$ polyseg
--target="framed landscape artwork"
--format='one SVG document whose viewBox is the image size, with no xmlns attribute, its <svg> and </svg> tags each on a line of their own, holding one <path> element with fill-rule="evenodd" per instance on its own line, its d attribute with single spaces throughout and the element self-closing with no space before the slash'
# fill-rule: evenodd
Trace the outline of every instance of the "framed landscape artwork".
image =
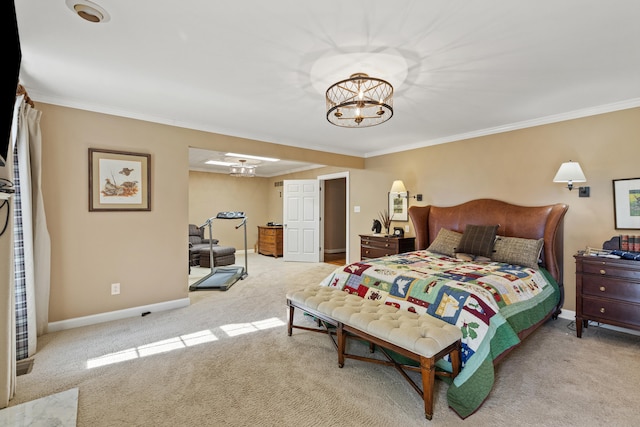
<svg viewBox="0 0 640 427">
<path fill-rule="evenodd" d="M 408 221 L 408 192 L 388 192 L 388 211 L 392 221 Z"/>
<path fill-rule="evenodd" d="M 615 229 L 640 229 L 640 178 L 631 178 L 629 179 L 623 179 L 613 180 L 614 205 Z"/>
<path fill-rule="evenodd" d="M 120 151 L 89 148 L 89 211 L 151 211 L 151 201 L 150 154 L 136 153 Z"/>
</svg>

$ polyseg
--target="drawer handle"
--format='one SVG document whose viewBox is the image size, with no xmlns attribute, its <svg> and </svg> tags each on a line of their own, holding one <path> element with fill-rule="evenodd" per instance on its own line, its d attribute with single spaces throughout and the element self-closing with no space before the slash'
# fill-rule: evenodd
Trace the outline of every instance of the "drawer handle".
<svg viewBox="0 0 640 427">
<path fill-rule="evenodd" d="M 390 246 L 387 242 L 385 245 L 385 247 L 389 247 Z"/>
<path fill-rule="evenodd" d="M 602 269 L 600 270 L 600 274 L 605 275 L 606 274 L 606 270 Z"/>
<path fill-rule="evenodd" d="M 604 314 L 605 312 L 605 308 L 603 307 L 604 308 L 600 308 L 600 313 Z"/>
<path fill-rule="evenodd" d="M 606 290 L 607 289 L 603 286 L 602 286 L 598 289 L 602 292 L 605 292 Z"/>
</svg>

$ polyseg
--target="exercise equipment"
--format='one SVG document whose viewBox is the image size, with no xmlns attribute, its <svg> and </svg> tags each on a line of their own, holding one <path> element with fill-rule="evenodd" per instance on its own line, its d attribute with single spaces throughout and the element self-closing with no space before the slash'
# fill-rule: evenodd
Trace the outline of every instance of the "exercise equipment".
<svg viewBox="0 0 640 427">
<path fill-rule="evenodd" d="M 207 226 L 209 230 L 210 260 L 211 272 L 206 276 L 189 286 L 189 291 L 200 290 L 222 290 L 226 291 L 228 289 L 239 280 L 242 280 L 248 276 L 247 249 L 247 244 L 246 217 L 243 212 L 219 212 L 216 216 L 208 219 L 200 228 Z M 244 255 L 245 263 L 244 267 L 240 266 L 235 266 L 214 267 L 213 250 L 212 223 L 214 219 L 239 219 L 243 220 L 234 228 L 244 227 Z"/>
</svg>

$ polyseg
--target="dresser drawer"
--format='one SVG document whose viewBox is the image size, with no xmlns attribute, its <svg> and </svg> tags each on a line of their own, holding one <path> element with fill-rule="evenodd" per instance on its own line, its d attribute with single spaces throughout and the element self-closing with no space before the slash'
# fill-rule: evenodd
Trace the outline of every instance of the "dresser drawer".
<svg viewBox="0 0 640 427">
<path fill-rule="evenodd" d="M 582 314 L 587 318 L 596 320 L 613 321 L 622 324 L 640 326 L 640 305 L 605 299 L 589 297 L 586 296 L 582 298 Z"/>
<path fill-rule="evenodd" d="M 378 238 L 374 239 L 370 238 L 361 238 L 361 245 L 367 247 L 384 249 L 391 248 L 394 250 L 397 250 L 398 244 L 398 238 Z"/>
<path fill-rule="evenodd" d="M 272 252 L 276 250 L 276 242 L 260 241 L 259 244 L 261 250 L 269 252 Z"/>
<path fill-rule="evenodd" d="M 279 230 L 273 229 L 261 229 L 260 231 L 261 235 L 265 236 L 266 237 L 274 237 L 278 234 Z"/>
<path fill-rule="evenodd" d="M 627 279 L 638 280 L 640 283 L 640 270 L 631 268 L 611 262 L 604 261 L 602 262 L 594 262 L 584 261 L 582 267 L 583 271 L 582 272 L 586 274 L 590 274 Z"/>
<path fill-rule="evenodd" d="M 582 291 L 584 295 L 614 299 L 618 299 L 640 303 L 640 283 L 631 282 L 606 276 L 600 276 L 582 275 Z"/>
<path fill-rule="evenodd" d="M 377 258 L 396 254 L 397 252 L 394 248 L 383 248 L 369 247 L 361 246 L 361 259 L 372 258 Z"/>
</svg>

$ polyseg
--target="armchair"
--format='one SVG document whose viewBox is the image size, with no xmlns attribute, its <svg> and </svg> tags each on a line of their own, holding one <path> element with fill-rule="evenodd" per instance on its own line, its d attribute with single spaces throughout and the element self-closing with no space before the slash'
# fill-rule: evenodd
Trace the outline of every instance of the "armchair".
<svg viewBox="0 0 640 427">
<path fill-rule="evenodd" d="M 204 238 L 204 229 L 199 227 L 194 224 L 189 224 L 189 233 L 188 237 L 189 241 L 189 266 L 195 266 L 200 264 L 200 251 L 203 249 L 208 252 L 210 247 L 210 242 L 208 238 Z M 212 242 L 215 246 L 220 241 L 217 239 L 212 239 Z"/>
<path fill-rule="evenodd" d="M 199 227 L 194 224 L 189 224 L 189 273 L 192 266 L 198 266 L 206 268 L 211 268 L 210 256 L 213 252 L 213 267 L 229 265 L 235 263 L 235 255 L 236 249 L 233 247 L 218 245 L 219 239 L 211 239 L 212 247 L 209 239 L 204 237 L 204 228 Z"/>
</svg>

